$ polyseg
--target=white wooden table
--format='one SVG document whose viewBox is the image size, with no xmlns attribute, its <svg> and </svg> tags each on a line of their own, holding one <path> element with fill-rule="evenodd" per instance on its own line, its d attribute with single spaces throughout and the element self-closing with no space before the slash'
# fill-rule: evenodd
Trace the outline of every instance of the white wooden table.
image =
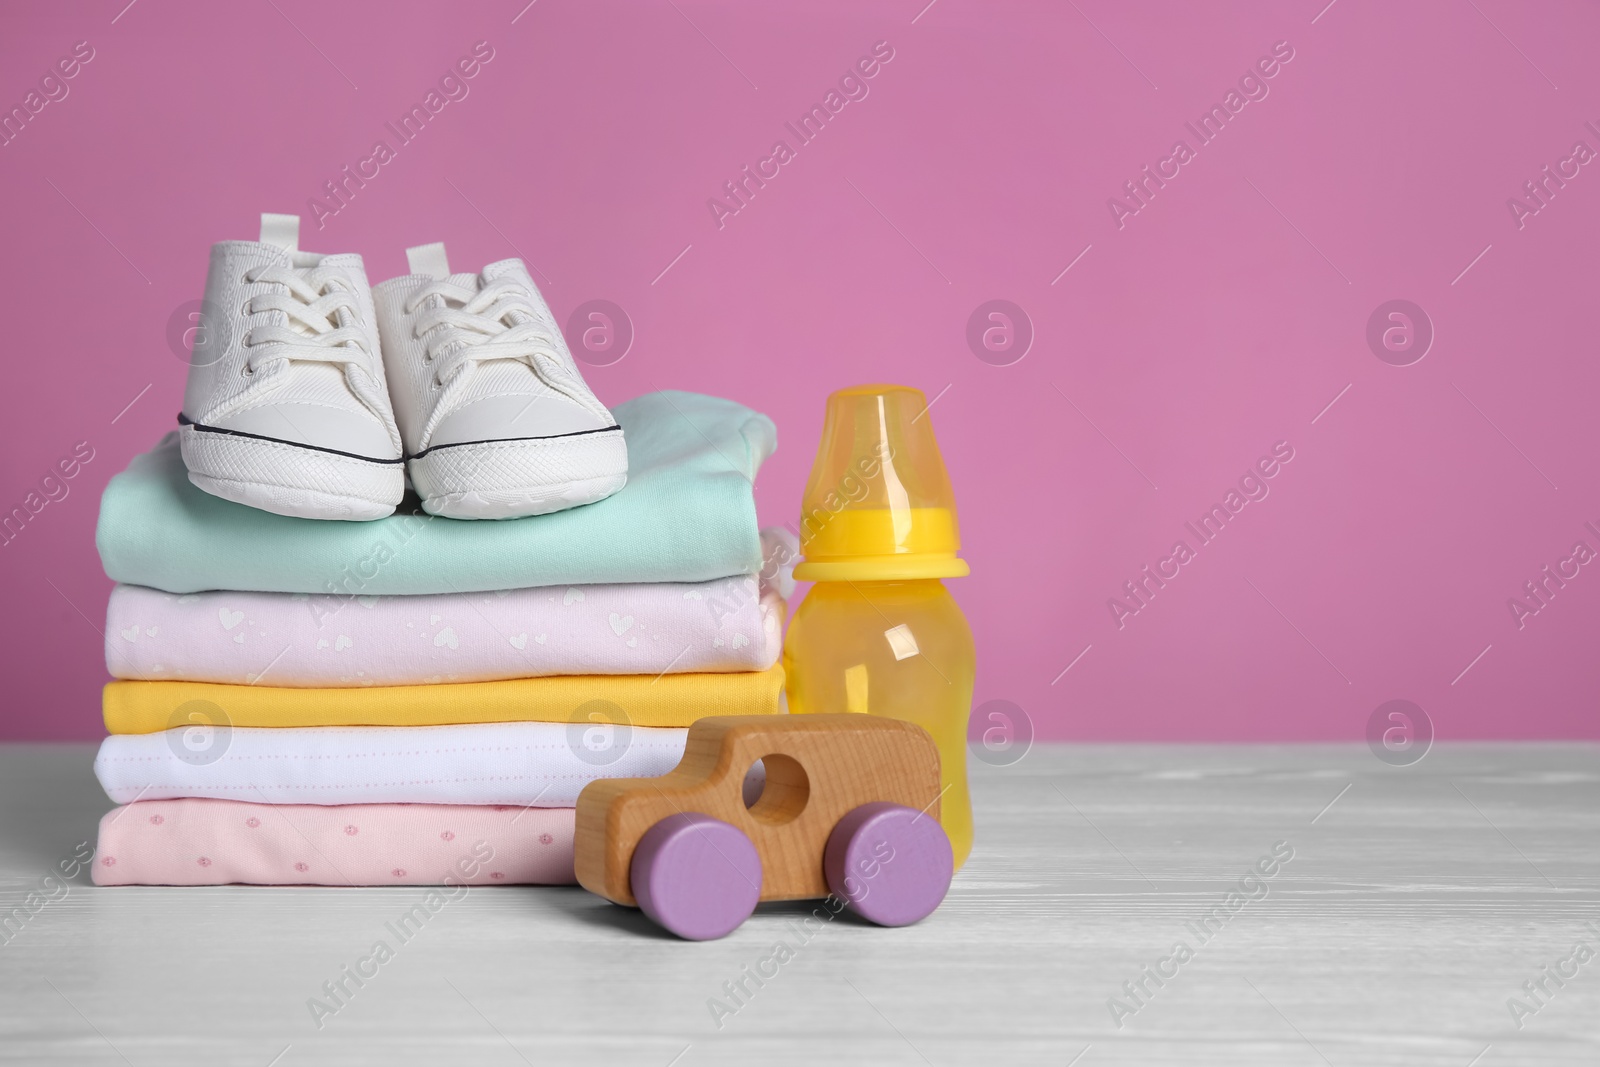
<svg viewBox="0 0 1600 1067">
<path fill-rule="evenodd" d="M 639 916 L 574 889 L 486 888 L 447 906 L 318 1029 L 306 1004 L 421 897 L 423 889 L 92 888 L 84 877 L 0 944 L 0 1062 L 158 1065 L 381 1064 L 409 1063 L 674 1065 L 787 1063 L 890 1064 L 1434 1064 L 1451 1067 L 1600 1062 L 1600 745 L 1442 745 L 1411 768 L 1389 767 L 1360 747 L 1038 746 L 1014 767 L 976 770 L 978 846 L 939 912 L 917 927 L 887 931 L 836 918 L 802 941 L 804 906 L 766 907 L 726 941 L 694 945 L 666 938 Z M 10 909 L 93 830 L 108 806 L 90 775 L 92 746 L 0 747 L 0 914 Z M 1248 888 L 1259 895 L 1197 935 L 1204 916 L 1280 840 L 1294 857 Z M 783 939 L 795 956 L 739 1004 L 724 991 Z M 1597 953 L 1559 988 L 1543 968 L 1562 967 L 1581 941 Z M 1551 995 L 1534 1000 L 1522 985 L 1542 978 Z M 738 1009 L 715 1024 L 709 999 Z M 1171 952 L 1183 940 L 1194 954 L 1181 962 Z M 1508 997 L 1530 1008 L 1514 1020 Z M 1146 965 L 1169 974 L 1158 987 Z"/>
</svg>

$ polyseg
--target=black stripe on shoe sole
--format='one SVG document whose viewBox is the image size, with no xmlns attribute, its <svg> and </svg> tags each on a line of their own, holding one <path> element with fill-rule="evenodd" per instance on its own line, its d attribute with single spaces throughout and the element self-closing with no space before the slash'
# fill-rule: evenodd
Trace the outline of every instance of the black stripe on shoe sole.
<svg viewBox="0 0 1600 1067">
<path fill-rule="evenodd" d="M 392 459 L 380 459 L 331 448 L 273 438 L 268 436 L 207 425 L 195 421 L 180 412 L 178 416 L 178 422 L 180 426 L 193 428 L 197 431 L 271 442 L 297 448 L 354 459 L 378 465 L 397 465 L 405 462 L 405 456 Z"/>
</svg>

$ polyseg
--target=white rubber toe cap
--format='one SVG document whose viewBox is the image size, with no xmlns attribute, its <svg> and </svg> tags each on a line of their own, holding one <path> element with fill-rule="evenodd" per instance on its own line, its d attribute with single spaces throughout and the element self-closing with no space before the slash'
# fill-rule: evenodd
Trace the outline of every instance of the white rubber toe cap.
<svg viewBox="0 0 1600 1067">
<path fill-rule="evenodd" d="M 535 396 L 519 395 L 490 396 L 467 404 L 440 420 L 428 440 L 430 448 L 464 443 L 550 437 L 604 430 L 612 424 L 563 397 L 548 394 Z"/>
<path fill-rule="evenodd" d="M 404 466 L 398 461 L 382 462 L 301 446 L 287 442 L 199 428 L 191 424 L 180 427 L 180 449 L 192 483 L 209 494 L 277 514 L 304 518 L 365 521 L 391 515 L 404 493 Z"/>
<path fill-rule="evenodd" d="M 280 402 L 255 405 L 210 423 L 217 428 L 269 439 L 376 459 L 396 459 L 395 445 L 383 423 L 369 413 L 312 403 Z"/>
<path fill-rule="evenodd" d="M 550 513 L 598 501 L 615 493 L 626 484 L 628 466 L 625 439 L 620 427 L 607 430 L 536 439 L 480 442 L 434 448 L 409 460 L 408 469 L 425 511 L 447 517 L 465 519 L 503 519 Z"/>
</svg>

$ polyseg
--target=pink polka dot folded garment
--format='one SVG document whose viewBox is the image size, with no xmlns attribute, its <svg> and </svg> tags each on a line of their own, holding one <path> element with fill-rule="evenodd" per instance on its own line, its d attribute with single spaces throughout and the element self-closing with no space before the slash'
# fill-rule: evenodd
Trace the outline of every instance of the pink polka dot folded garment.
<svg viewBox="0 0 1600 1067">
<path fill-rule="evenodd" d="M 92 880 L 98 885 L 217 885 L 237 883 L 266 885 L 395 886 L 546 884 L 574 884 L 574 809 L 419 804 L 271 805 L 193 798 L 136 802 L 110 811 L 101 820 Z"/>
</svg>

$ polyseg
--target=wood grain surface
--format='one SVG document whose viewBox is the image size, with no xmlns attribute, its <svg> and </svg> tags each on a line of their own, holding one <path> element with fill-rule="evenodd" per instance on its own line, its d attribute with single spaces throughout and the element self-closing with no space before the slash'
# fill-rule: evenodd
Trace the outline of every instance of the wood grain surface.
<svg viewBox="0 0 1600 1067">
<path fill-rule="evenodd" d="M 849 917 L 817 918 L 812 903 L 767 905 L 724 941 L 688 944 L 584 890 L 489 887 L 448 905 L 402 944 L 385 927 L 423 897 L 420 888 L 90 888 L 81 877 L 0 944 L 0 1062 L 107 1065 L 588 1064 L 694 1067 L 707 1064 L 1054 1065 L 1142 1064 L 1491 1067 L 1600 1063 L 1600 958 L 1591 959 L 1525 1016 L 1507 1006 L 1581 943 L 1599 947 L 1600 745 L 1569 744 L 1439 746 L 1413 767 L 1386 766 L 1362 746 L 1037 746 L 1013 767 L 973 767 L 978 843 L 941 909 L 917 926 L 881 930 Z M 93 746 L 11 746 L 0 750 L 0 901 L 9 912 L 93 831 L 107 804 L 89 773 Z M 394 956 L 317 1027 L 307 1003 L 383 938 Z M 1193 954 L 1126 1015 L 1109 1006 L 1165 959 L 1182 940 Z M 1266 893 L 1217 919 L 1214 913 L 1280 841 Z M 753 976 L 782 941 L 792 952 L 759 986 Z"/>
</svg>

